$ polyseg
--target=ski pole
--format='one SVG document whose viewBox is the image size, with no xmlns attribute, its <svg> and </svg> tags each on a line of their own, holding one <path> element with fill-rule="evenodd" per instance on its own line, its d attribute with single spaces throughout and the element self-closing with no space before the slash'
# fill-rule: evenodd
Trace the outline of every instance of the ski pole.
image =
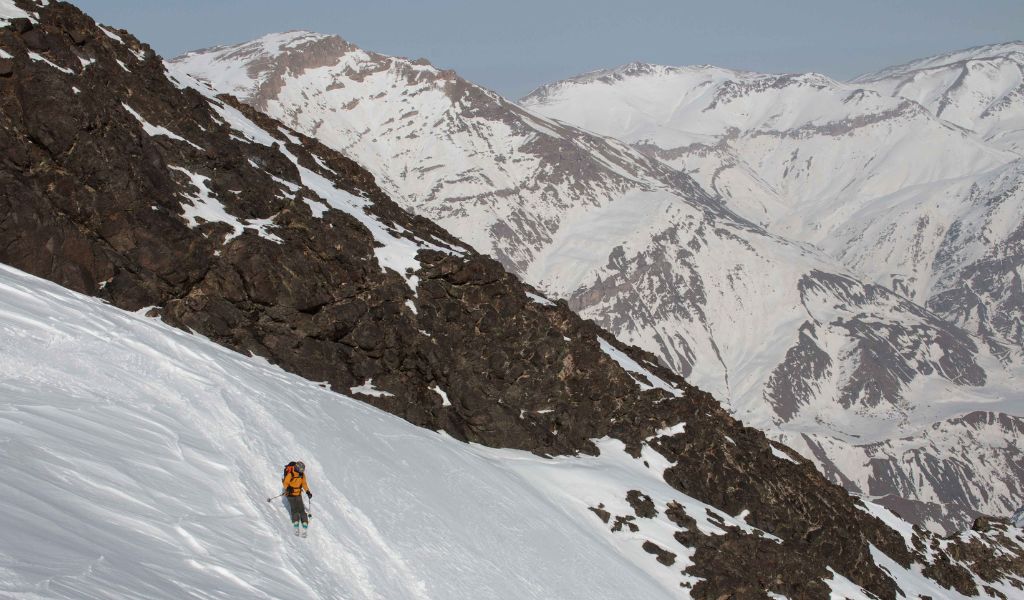
<svg viewBox="0 0 1024 600">
<path fill-rule="evenodd" d="M 283 496 L 287 493 L 287 491 L 282 493 L 277 496 L 270 498 L 269 498 L 266 500 L 268 503 L 277 498 L 279 498 Z"/>
<path fill-rule="evenodd" d="M 309 507 L 307 511 L 307 518 L 312 518 L 312 499 L 310 496 L 309 501 Z"/>
</svg>

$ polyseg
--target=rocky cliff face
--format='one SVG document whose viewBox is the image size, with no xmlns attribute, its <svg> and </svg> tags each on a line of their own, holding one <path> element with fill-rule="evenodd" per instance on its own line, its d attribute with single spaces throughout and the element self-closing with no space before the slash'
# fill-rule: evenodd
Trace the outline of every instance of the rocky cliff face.
<svg viewBox="0 0 1024 600">
<path fill-rule="evenodd" d="M 20 10 L 0 31 L 0 49 L 6 55 L 0 93 L 0 261 L 129 310 L 143 310 L 241 352 L 253 353 L 302 376 L 362 398 L 414 423 L 482 444 L 528 449 L 541 454 L 597 452 L 593 439 L 620 439 L 637 469 L 662 469 L 665 481 L 693 502 L 657 505 L 641 490 L 623 489 L 594 510 L 595 518 L 610 522 L 607 534 L 652 553 L 652 569 L 672 569 L 677 555 L 689 559 L 674 570 L 684 595 L 696 597 L 825 597 L 839 585 L 859 586 L 884 599 L 927 585 L 975 595 L 1024 587 L 1022 541 L 997 524 L 991 534 L 944 542 L 823 480 L 811 464 L 730 417 L 712 398 L 658 365 L 653 356 L 615 341 L 611 335 L 540 295 L 432 223 L 402 211 L 378 187 L 367 171 L 333 150 L 183 78 L 170 79 L 153 51 L 125 32 L 103 29 L 70 4 L 4 0 L 0 19 Z M 667 548 L 644 537 L 655 527 L 671 527 L 677 545 Z M 913 569 L 925 569 L 927 584 L 914 579 Z"/>
<path fill-rule="evenodd" d="M 863 482 L 871 474 L 866 462 L 846 461 L 839 449 L 919 436 L 936 423 L 962 414 L 964 403 L 995 403 L 1007 375 L 998 362 L 1008 345 L 989 336 L 979 340 L 908 299 L 906 290 L 863 281 L 855 272 L 814 247 L 789 241 L 761 227 L 788 210 L 801 216 L 782 195 L 754 210 L 744 202 L 765 198 L 757 194 L 724 194 L 724 181 L 739 189 L 733 174 L 744 173 L 746 183 L 762 185 L 766 178 L 747 167 L 727 142 L 704 143 L 696 153 L 712 161 L 729 159 L 730 168 L 694 172 L 711 194 L 648 145 L 680 131 L 647 127 L 653 138 L 635 148 L 536 114 L 534 108 L 564 119 L 603 113 L 600 98 L 573 114 L 574 102 L 558 103 L 563 87 L 545 88 L 521 107 L 430 64 L 366 52 L 334 36 L 290 31 L 246 43 L 192 52 L 168 64 L 172 72 L 193 74 L 366 165 L 398 203 L 441 224 L 518 275 L 630 343 L 643 347 L 696 385 L 728 403 L 739 417 L 779 438 L 813 438 L 797 446 L 838 483 Z M 761 96 L 802 107 L 775 117 L 773 128 L 792 127 L 779 137 L 790 145 L 823 136 L 859 136 L 910 119 L 915 149 L 940 141 L 958 144 L 964 136 L 904 102 L 874 95 L 846 103 L 829 97 L 834 82 L 819 76 L 761 76 L 698 68 L 726 81 L 703 97 L 700 84 L 692 94 L 715 108 L 693 114 L 701 127 L 743 125 L 722 119 Z M 1005 512 L 1013 504 L 1002 491 L 982 500 L 954 473 L 938 467 L 921 486 L 900 486 L 903 500 L 929 503 L 931 517 L 917 522 L 940 529 L 966 525 L 977 511 Z M 660 77 L 692 75 L 649 65 L 632 65 L 624 69 L 588 75 L 564 84 L 565 89 L 640 87 L 624 106 L 611 104 L 613 114 L 629 114 L 630 109 L 667 109 L 671 95 L 659 90 Z M 801 128 L 806 94 L 851 118 L 826 127 Z M 935 462 L 966 461 L 990 446 L 964 432 L 964 454 L 931 454 Z M 917 480 L 908 463 L 889 456 L 900 481 Z M 959 242 L 980 249 L 980 231 L 966 228 Z M 972 150 L 949 156 L 950 170 Z M 641 128 L 651 124 L 636 116 L 627 122 Z M 950 296 L 946 309 L 955 311 L 961 299 Z M 870 486 L 857 484 L 852 490 L 872 494 Z M 850 161 L 836 159 L 828 165 L 849 167 Z M 864 245 L 884 254 L 887 244 Z M 775 140 L 765 132 L 755 143 Z M 1015 485 L 1000 478 L 1000 490 Z M 856 160 L 871 161 L 863 149 Z"/>
</svg>

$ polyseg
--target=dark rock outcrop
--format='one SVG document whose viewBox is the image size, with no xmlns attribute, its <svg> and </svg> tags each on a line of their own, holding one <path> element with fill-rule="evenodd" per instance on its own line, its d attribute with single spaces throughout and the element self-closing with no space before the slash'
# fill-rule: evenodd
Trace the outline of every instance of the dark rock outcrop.
<svg viewBox="0 0 1024 600">
<path fill-rule="evenodd" d="M 677 555 L 662 548 L 656 544 L 650 541 L 645 541 L 642 546 L 643 550 L 651 554 L 655 555 L 658 562 L 666 566 L 674 565 Z"/>
<path fill-rule="evenodd" d="M 628 490 L 626 497 L 627 501 L 633 509 L 636 516 L 643 518 L 653 518 L 657 516 L 658 512 L 652 499 L 648 496 L 637 490 Z"/>
</svg>

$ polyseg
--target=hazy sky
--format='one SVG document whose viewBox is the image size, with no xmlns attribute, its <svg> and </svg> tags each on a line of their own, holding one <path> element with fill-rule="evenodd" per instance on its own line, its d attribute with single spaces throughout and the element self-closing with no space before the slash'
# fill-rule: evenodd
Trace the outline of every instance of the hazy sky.
<svg viewBox="0 0 1024 600">
<path fill-rule="evenodd" d="M 71 0 L 102 22 L 128 29 L 168 58 L 191 49 L 244 41 L 268 32 L 301 29 L 336 34 L 366 49 L 412 58 L 425 57 L 437 66 L 454 69 L 468 79 L 516 99 L 540 84 L 587 71 L 637 61 L 676 65 L 707 64 L 767 72 L 817 71 L 842 79 L 922 56 L 978 45 L 1024 38 L 1024 0 L 702 0 L 698 2 L 659 0 L 521 0 L 500 2 L 487 0 L 231 0 Z"/>
</svg>

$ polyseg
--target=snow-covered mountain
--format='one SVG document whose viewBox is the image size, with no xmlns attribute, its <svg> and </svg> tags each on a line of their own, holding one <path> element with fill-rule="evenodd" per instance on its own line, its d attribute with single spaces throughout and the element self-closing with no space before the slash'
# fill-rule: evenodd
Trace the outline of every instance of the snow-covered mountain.
<svg viewBox="0 0 1024 600">
<path fill-rule="evenodd" d="M 972 529 L 948 540 L 912 527 L 871 501 L 855 499 L 791 450 L 735 420 L 709 395 L 561 304 L 550 301 L 431 222 L 399 209 L 356 162 L 186 77 L 170 78 L 151 49 L 124 31 L 102 28 L 67 2 L 0 1 L 0 130 L 0 281 L 0 445 L 5 450 L 0 472 L 16 485 L 0 501 L 0 595 L 37 598 L 324 597 L 366 598 L 831 597 L 895 599 L 906 594 L 991 597 L 1024 586 L 1023 535 L 1006 520 L 978 520 Z M 314 473 L 314 536 L 309 540 L 278 539 L 286 527 L 280 507 L 264 500 L 277 490 L 280 464 L 303 458 Z"/>
<path fill-rule="evenodd" d="M 998 359 L 1011 346 L 1001 334 L 986 336 L 987 345 L 904 297 L 906 291 L 859 280 L 856 270 L 803 240 L 786 240 L 785 218 L 804 228 L 813 211 L 793 209 L 794 199 L 771 187 L 752 169 L 736 160 L 735 178 L 757 194 L 723 194 L 722 183 L 697 170 L 697 183 L 673 161 L 641 144 L 640 151 L 606 135 L 616 135 L 631 143 L 657 135 L 673 151 L 681 143 L 717 166 L 731 150 L 712 140 L 718 131 L 765 120 L 790 126 L 849 108 L 849 102 L 835 100 L 824 77 L 804 76 L 772 80 L 710 68 L 722 87 L 685 81 L 722 105 L 749 89 L 772 93 L 782 107 L 790 106 L 787 94 L 817 94 L 787 114 L 755 114 L 737 121 L 727 112 L 700 115 L 696 131 L 676 131 L 632 114 L 632 103 L 671 98 L 674 89 L 652 98 L 654 90 L 632 93 L 622 106 L 608 104 L 623 130 L 601 130 L 579 113 L 575 122 L 596 134 L 538 115 L 534 100 L 519 106 L 422 60 L 413 61 L 366 52 L 336 37 L 302 32 L 269 35 L 249 43 L 192 52 L 168 64 L 173 73 L 193 75 L 357 159 L 401 205 L 432 219 L 527 280 L 632 343 L 649 350 L 696 385 L 727 401 L 744 421 L 791 439 L 836 480 L 864 493 L 934 504 L 913 514 L 919 522 L 949 527 L 964 514 L 1013 510 L 1020 487 L 1013 469 L 991 474 L 991 493 L 980 496 L 970 491 L 975 484 L 953 473 L 954 461 L 978 461 L 984 450 L 1013 465 L 1014 446 L 963 430 L 957 443 L 931 444 L 924 441 L 934 426 L 981 409 L 1000 422 L 1020 414 L 1019 402 L 1007 401 L 1003 391 L 1012 385 Z M 1010 151 L 991 148 L 906 101 L 866 93 L 852 101 L 861 110 L 843 128 L 873 120 L 879 112 L 910 124 L 901 138 L 918 150 L 951 145 L 938 171 L 996 169 L 1014 158 Z M 888 443 L 907 437 L 925 446 L 936 465 L 923 473 Z M 679 71 L 635 64 L 612 79 L 643 82 L 642 74 Z M 890 474 L 873 470 L 882 461 L 902 480 L 923 483 L 892 488 Z M 906 181 L 928 178 L 905 164 L 891 169 Z M 543 94 L 545 113 L 557 114 L 554 87 Z M 854 163 L 848 156 L 830 162 L 834 169 Z M 732 77 L 751 78 L 742 85 L 724 83 Z M 819 205 L 820 220 L 836 207 Z M 598 81 L 608 73 L 582 78 Z"/>
<path fill-rule="evenodd" d="M 872 89 L 884 95 L 910 99 L 928 108 L 931 113 L 944 120 L 974 132 L 991 144 L 1020 153 L 1024 152 L 1024 42 L 1016 42 L 987 45 L 917 60 L 859 77 L 853 83 Z"/>
<path fill-rule="evenodd" d="M 553 118 L 626 141 L 697 179 L 736 212 L 791 240 L 813 243 L 868 280 L 889 287 L 980 336 L 1002 360 L 1019 365 L 1024 357 L 1024 316 L 1020 282 L 1024 212 L 1024 165 L 1016 140 L 1024 118 L 1021 44 L 1005 44 L 922 60 L 843 84 L 818 74 L 773 75 L 732 71 L 713 67 L 671 67 L 637 64 L 588 74 L 542 87 L 522 100 L 522 105 Z"/>
</svg>

